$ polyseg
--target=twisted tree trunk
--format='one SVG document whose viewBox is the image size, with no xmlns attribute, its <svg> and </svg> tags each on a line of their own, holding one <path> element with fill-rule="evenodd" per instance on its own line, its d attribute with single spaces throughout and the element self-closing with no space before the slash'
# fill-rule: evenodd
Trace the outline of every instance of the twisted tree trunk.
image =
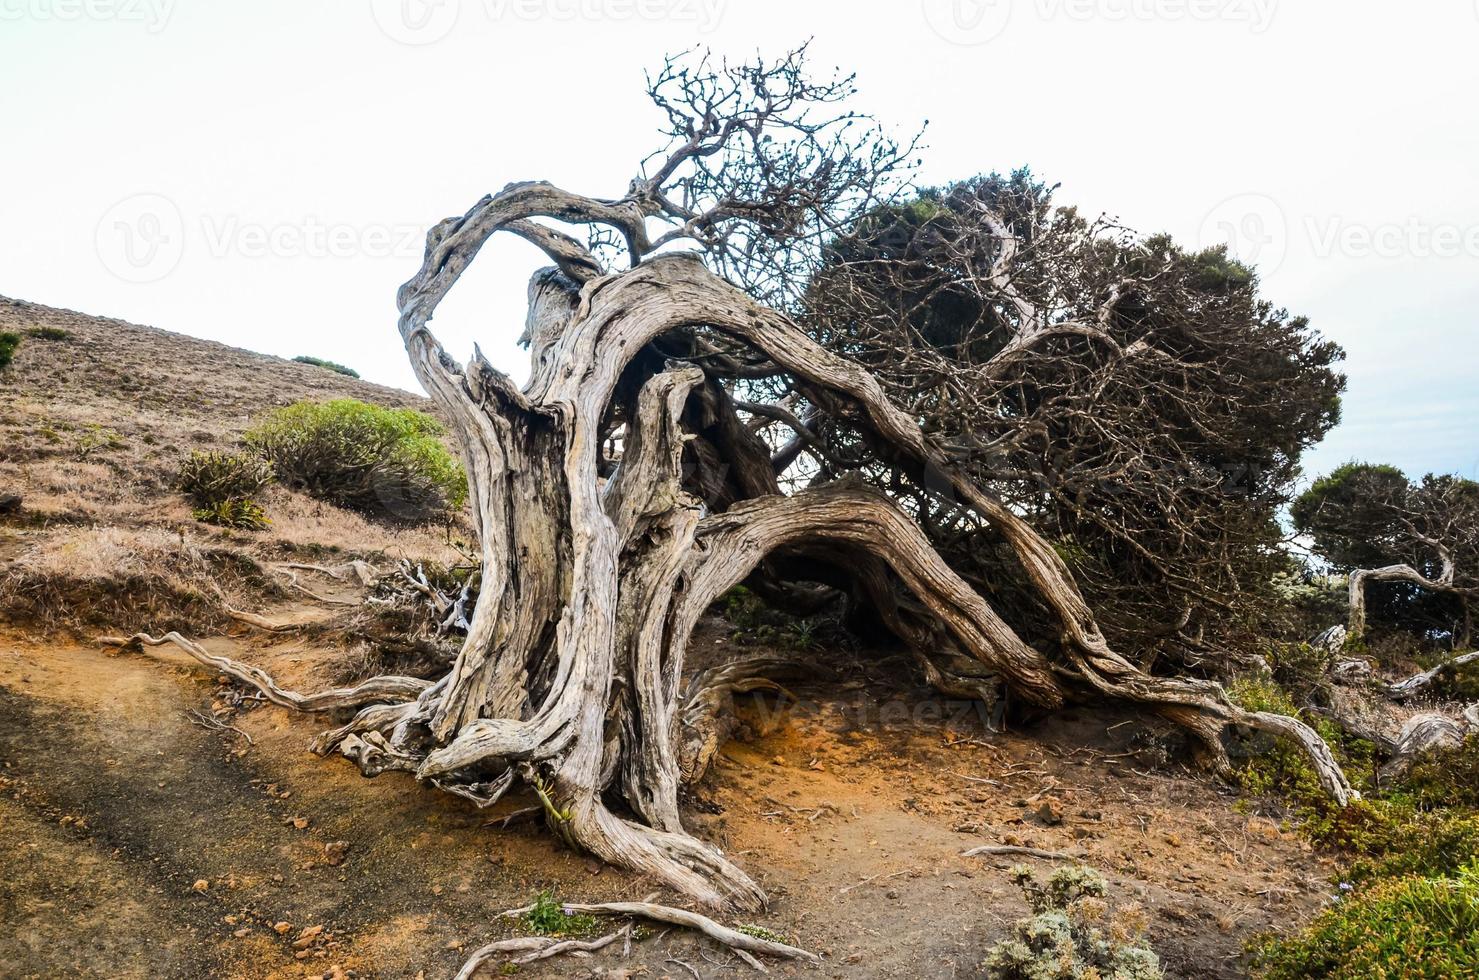
<svg viewBox="0 0 1479 980">
<path fill-rule="evenodd" d="M 1061 558 L 1025 521 L 966 479 L 861 367 L 827 352 L 783 314 L 758 304 L 689 254 L 648 254 L 644 198 L 600 202 L 534 183 L 516 184 L 431 229 L 423 268 L 400 292 L 400 332 L 420 382 L 448 415 L 464 453 L 482 555 L 482 590 L 462 649 L 450 674 L 404 704 L 374 705 L 315 743 L 318 752 L 341 751 L 369 774 L 400 768 L 489 803 L 520 777 L 535 788 L 557 833 L 605 860 L 644 872 L 707 904 L 756 907 L 766 899 L 754 882 L 716 849 L 684 833 L 677 804 L 681 785 L 698 778 L 716 746 L 714 725 L 729 692 L 755 682 L 752 668 L 717 671 L 682 690 L 686 642 L 702 614 L 716 598 L 780 552 L 828 565 L 874 599 L 885 622 L 916 649 L 931 680 L 944 690 L 991 696 L 999 683 L 1020 700 L 1051 709 L 1072 700 L 1108 698 L 1137 702 L 1196 733 L 1212 765 L 1226 764 L 1218 735 L 1229 722 L 1274 731 L 1305 748 L 1330 794 L 1342 804 L 1353 794 L 1322 740 L 1296 719 L 1238 710 L 1215 683 L 1151 677 L 1109 648 Z M 656 349 L 690 351 L 699 331 L 716 331 L 754 350 L 764 371 L 787 375 L 812 406 L 857 430 L 888 464 L 938 482 L 997 529 L 1062 627 L 1061 645 L 1045 652 L 1027 645 L 982 597 L 942 560 L 910 516 L 882 492 L 846 481 L 784 496 L 775 476 L 795 455 L 771 454 L 740 422 L 720 370 L 701 358 L 666 362 Z M 522 390 L 477 355 L 463 368 L 449 357 L 426 326 L 438 304 L 487 239 L 498 230 L 512 231 L 543 249 L 559 265 L 531 279 L 527 333 L 534 369 Z M 614 227 L 626 238 L 635 265 L 610 275 L 575 240 L 529 219 L 541 216 Z M 601 447 L 619 438 L 622 455 L 612 471 Z M 604 802 L 618 794 L 635 818 L 618 817 Z"/>
</svg>

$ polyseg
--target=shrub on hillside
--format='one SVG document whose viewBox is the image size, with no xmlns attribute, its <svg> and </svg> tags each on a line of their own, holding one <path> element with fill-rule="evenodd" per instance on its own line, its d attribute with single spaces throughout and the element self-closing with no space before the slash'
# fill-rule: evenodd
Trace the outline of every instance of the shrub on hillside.
<svg viewBox="0 0 1479 980">
<path fill-rule="evenodd" d="M 1411 876 L 1382 881 L 1339 900 L 1302 931 L 1290 937 L 1271 940 L 1257 953 L 1256 966 L 1266 980 L 1300 980 L 1304 978 L 1431 978 L 1435 980 L 1479 976 L 1479 870 L 1472 865 L 1451 878 L 1427 878 Z"/>
<path fill-rule="evenodd" d="M 25 332 L 26 336 L 37 339 L 51 341 L 61 341 L 69 339 L 70 335 L 65 329 L 51 326 L 40 326 L 29 328 Z"/>
<path fill-rule="evenodd" d="M 13 332 L 0 332 L 0 370 L 8 367 L 12 360 L 14 353 L 21 341 L 21 336 Z"/>
<path fill-rule="evenodd" d="M 177 479 L 177 487 L 189 496 L 198 507 L 205 508 L 232 501 L 246 500 L 255 496 L 273 479 L 272 465 L 261 457 L 253 454 L 210 451 L 195 451 L 182 463 Z"/>
<path fill-rule="evenodd" d="M 985 963 L 986 975 L 993 980 L 1158 980 L 1163 976 L 1157 955 L 1143 942 L 1144 918 L 1137 910 L 1120 910 L 1112 916 L 1104 899 L 1107 892 L 1106 880 L 1095 870 L 1083 867 L 1061 867 L 1054 872 L 1045 886 L 1037 881 L 1031 870 L 1020 865 L 1011 872 L 1033 910 L 1033 916 L 1016 922 L 1014 937 L 998 943 L 989 951 Z"/>
<path fill-rule="evenodd" d="M 297 362 L 316 366 L 357 379 L 361 376 L 353 369 L 336 362 L 306 355 L 301 355 L 292 359 Z"/>
<path fill-rule="evenodd" d="M 466 478 L 459 464 L 439 440 L 444 428 L 434 418 L 412 409 L 388 409 L 348 398 L 319 403 L 300 402 L 277 411 L 245 436 L 248 447 L 273 464 L 279 482 L 331 503 L 367 512 L 385 514 L 400 520 L 427 520 L 461 508 L 467 494 Z"/>
</svg>

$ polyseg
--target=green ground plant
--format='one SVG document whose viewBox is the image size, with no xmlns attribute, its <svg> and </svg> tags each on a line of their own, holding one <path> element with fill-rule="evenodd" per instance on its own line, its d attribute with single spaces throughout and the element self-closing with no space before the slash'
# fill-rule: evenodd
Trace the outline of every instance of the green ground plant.
<svg viewBox="0 0 1479 980">
<path fill-rule="evenodd" d="M 549 889 L 537 894 L 531 909 L 523 916 L 523 923 L 527 930 L 538 935 L 569 937 L 589 935 L 596 931 L 596 918 L 590 915 L 569 913 L 564 909 L 563 904 Z"/>
<path fill-rule="evenodd" d="M 1023 892 L 1034 914 L 1016 923 L 1013 937 L 998 943 L 988 952 L 984 965 L 989 980 L 1157 980 L 1163 976 L 1157 956 L 1144 941 L 1145 919 L 1137 906 L 1112 910 L 1106 901 L 1107 883 L 1101 874 L 1087 867 L 1060 867 L 1043 884 L 1028 867 L 1019 865 L 1012 869 L 1012 876 Z"/>
<path fill-rule="evenodd" d="M 1304 980 L 1309 977 L 1336 980 L 1442 980 L 1479 976 L 1479 871 L 1472 865 L 1449 877 L 1434 878 L 1410 875 L 1382 880 L 1368 888 L 1350 892 L 1303 930 L 1291 936 L 1268 940 L 1256 951 L 1255 966 L 1266 980 Z"/>
</svg>

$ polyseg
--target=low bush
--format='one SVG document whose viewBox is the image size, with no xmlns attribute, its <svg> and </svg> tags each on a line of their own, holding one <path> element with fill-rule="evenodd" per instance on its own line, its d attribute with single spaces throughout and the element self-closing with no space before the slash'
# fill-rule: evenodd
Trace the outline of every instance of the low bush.
<svg viewBox="0 0 1479 980">
<path fill-rule="evenodd" d="M 1138 908 L 1122 909 L 1112 915 L 1105 900 L 1107 885 L 1100 873 L 1085 867 L 1058 868 L 1043 886 L 1028 867 L 1018 865 L 1011 873 L 1032 907 L 1033 915 L 1016 923 L 1013 937 L 998 943 L 989 951 L 984 966 L 990 980 L 1157 980 L 1163 976 L 1157 955 L 1144 943 L 1145 918 Z"/>
<path fill-rule="evenodd" d="M 1244 758 L 1232 774 L 1245 790 L 1254 795 L 1271 794 L 1282 796 L 1299 807 L 1318 807 L 1325 805 L 1326 795 L 1313 768 L 1304 754 L 1284 740 L 1259 732 L 1239 752 Z M 1370 782 L 1375 772 L 1375 749 L 1370 743 L 1347 737 L 1339 727 L 1326 719 L 1304 717 L 1305 721 L 1326 741 L 1353 785 L 1360 786 Z M 1229 697 L 1239 706 L 1250 711 L 1277 713 L 1300 717 L 1299 708 L 1285 690 L 1270 675 L 1241 677 L 1228 686 Z"/>
<path fill-rule="evenodd" d="M 0 371 L 9 366 L 16 350 L 21 342 L 21 336 L 13 332 L 0 332 Z"/>
<path fill-rule="evenodd" d="M 29 328 L 25 331 L 26 336 L 37 339 L 51 341 L 61 341 L 69 339 L 70 333 L 64 329 L 51 326 L 41 326 Z"/>
<path fill-rule="evenodd" d="M 1255 969 L 1268 980 L 1399 978 L 1442 980 L 1479 976 L 1479 872 L 1472 864 L 1452 877 L 1426 878 L 1414 875 L 1385 880 L 1342 897 L 1307 928 L 1291 936 L 1269 940 L 1256 952 Z"/>
<path fill-rule="evenodd" d="M 270 526 L 270 520 L 261 506 L 251 499 L 234 499 L 221 501 L 195 510 L 193 514 L 196 520 L 229 528 L 245 530 L 263 530 Z"/>
<path fill-rule="evenodd" d="M 256 455 L 211 451 L 194 451 L 181 465 L 176 482 L 177 487 L 189 496 L 198 507 L 205 509 L 232 502 L 249 500 L 262 490 L 272 479 L 273 471 L 270 463 Z"/>
<path fill-rule="evenodd" d="M 248 447 L 272 464 L 278 480 L 288 487 L 338 505 L 408 521 L 420 521 L 444 516 L 460 508 L 466 499 L 467 483 L 461 467 L 439 439 L 444 427 L 429 415 L 410 409 L 388 409 L 348 398 L 319 403 L 299 402 L 279 410 L 245 436 Z"/>
<path fill-rule="evenodd" d="M 355 370 L 337 362 L 305 355 L 301 355 L 293 358 L 295 362 L 317 366 L 346 376 L 358 379 L 360 375 Z"/>
</svg>

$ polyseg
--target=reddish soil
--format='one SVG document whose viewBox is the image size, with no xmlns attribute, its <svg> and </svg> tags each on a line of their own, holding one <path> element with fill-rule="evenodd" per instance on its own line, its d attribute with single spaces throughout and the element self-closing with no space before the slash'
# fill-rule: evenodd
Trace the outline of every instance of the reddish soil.
<svg viewBox="0 0 1479 980">
<path fill-rule="evenodd" d="M 9 845 L 0 860 L 0 976 L 35 977 L 450 977 L 476 945 L 521 931 L 495 914 L 548 887 L 569 901 L 631 899 L 648 892 L 648 884 L 564 849 L 539 826 L 489 827 L 490 813 L 394 774 L 367 781 L 345 762 L 308 755 L 305 743 L 328 722 L 264 705 L 240 712 L 237 725 L 254 739 L 199 728 L 186 714 L 220 702 L 229 690 L 173 649 L 120 653 L 84 646 L 35 646 L 0 640 L 0 823 Z M 1072 714 L 1007 735 L 987 733 L 975 715 L 878 682 L 857 679 L 829 700 L 778 714 L 771 703 L 750 704 L 745 742 L 732 742 L 685 812 L 689 828 L 720 845 L 760 879 L 774 901 L 768 913 L 747 918 L 824 955 L 822 967 L 771 963 L 777 975 L 848 977 L 976 977 L 984 952 L 1026 910 L 1004 870 L 1016 859 L 962 858 L 960 850 L 997 841 L 1075 852 L 1110 877 L 1115 903 L 1144 905 L 1152 939 L 1172 977 L 1240 977 L 1242 946 L 1255 933 L 1308 915 L 1323 902 L 1331 869 L 1271 821 L 1239 815 L 1232 793 L 1166 759 L 1162 745 L 1136 718 Z M 691 933 L 656 931 L 624 960 L 615 952 L 522 967 L 519 976 L 692 976 L 679 960 L 706 977 L 741 975 L 750 969 Z M 334 673 L 322 655 L 298 641 L 256 635 L 213 639 L 207 646 L 276 671 L 283 682 L 312 688 Z M 348 860 L 332 866 L 324 845 L 347 840 Z M 304 928 L 323 928 L 295 949 Z"/>
</svg>

